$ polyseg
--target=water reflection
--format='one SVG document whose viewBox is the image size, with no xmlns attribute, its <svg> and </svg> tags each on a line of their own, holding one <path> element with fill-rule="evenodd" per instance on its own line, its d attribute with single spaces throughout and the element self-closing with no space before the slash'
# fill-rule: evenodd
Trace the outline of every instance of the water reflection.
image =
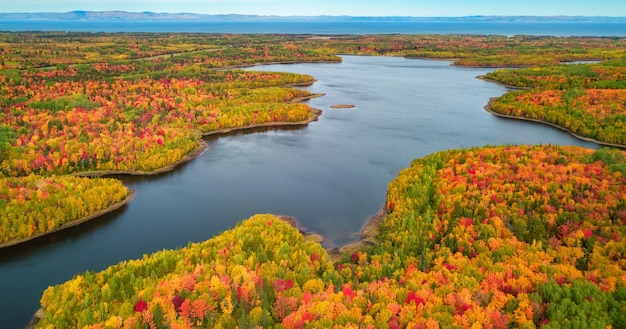
<svg viewBox="0 0 626 329">
<path fill-rule="evenodd" d="M 126 205 L 112 212 L 99 217 L 93 220 L 88 221 L 80 225 L 71 227 L 49 235 L 45 235 L 35 239 L 16 245 L 0 249 L 0 263 L 9 262 L 15 259 L 28 257 L 33 253 L 37 252 L 44 248 L 48 248 L 54 245 L 66 242 L 75 241 L 79 240 L 84 235 L 94 234 L 97 230 L 118 218 L 123 216 L 126 209 Z"/>
</svg>

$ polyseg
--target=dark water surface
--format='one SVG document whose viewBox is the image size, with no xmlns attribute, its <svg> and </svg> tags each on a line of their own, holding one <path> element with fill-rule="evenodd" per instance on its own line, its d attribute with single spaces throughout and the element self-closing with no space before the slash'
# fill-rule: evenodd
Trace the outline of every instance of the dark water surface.
<svg viewBox="0 0 626 329">
<path fill-rule="evenodd" d="M 190 241 L 203 241 L 256 213 L 274 213 L 294 216 L 304 229 L 322 234 L 326 239 L 325 246 L 332 247 L 354 241 L 362 226 L 383 204 L 388 182 L 413 159 L 441 150 L 490 144 L 546 143 L 595 147 L 593 143 L 582 142 L 557 129 L 537 124 L 497 118 L 482 109 L 489 99 L 507 91 L 501 86 L 474 78 L 490 70 L 451 67 L 448 62 L 384 57 L 363 57 L 345 56 L 342 64 L 302 64 L 261 66 L 253 69 L 298 72 L 312 75 L 319 80 L 307 90 L 328 95 L 308 101 L 311 105 L 324 111 L 319 121 L 298 129 L 280 130 L 258 130 L 254 133 L 237 134 L 208 140 L 209 149 L 194 160 L 169 173 L 153 177 L 123 177 L 124 183 L 137 192 L 134 200 L 122 210 L 91 222 L 22 246 L 0 250 L 0 328 L 23 328 L 37 308 L 42 291 L 50 285 L 61 283 L 86 270 L 100 270 L 125 259 L 139 258 L 145 253 L 184 246 Z M 355 109 L 329 109 L 331 105 L 340 103 L 355 104 Z"/>
</svg>

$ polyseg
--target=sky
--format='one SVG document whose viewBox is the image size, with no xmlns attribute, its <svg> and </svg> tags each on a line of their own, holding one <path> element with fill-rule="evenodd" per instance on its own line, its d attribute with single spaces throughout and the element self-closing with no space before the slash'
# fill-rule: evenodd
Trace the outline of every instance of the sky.
<svg viewBox="0 0 626 329">
<path fill-rule="evenodd" d="M 277 15 L 281 16 L 296 15 L 312 16 L 316 15 L 383 16 L 447 16 L 497 15 L 516 16 L 520 15 L 543 16 L 565 15 L 570 16 L 626 16 L 626 0 L 530 0 L 514 1 L 500 0 L 496 1 L 480 0 L 272 0 L 268 1 L 256 0 L 16 0 L 0 0 L 0 12 L 64 12 L 76 10 L 101 11 L 116 10 L 138 12 L 146 11 L 175 13 L 230 14 Z"/>
</svg>

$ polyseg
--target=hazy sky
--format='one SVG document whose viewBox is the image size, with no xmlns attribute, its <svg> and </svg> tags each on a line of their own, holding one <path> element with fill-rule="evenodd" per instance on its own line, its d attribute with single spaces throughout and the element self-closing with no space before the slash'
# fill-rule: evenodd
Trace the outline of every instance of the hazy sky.
<svg viewBox="0 0 626 329">
<path fill-rule="evenodd" d="M 182 12 L 212 14 L 247 14 L 270 15 L 305 15 L 398 16 L 459 16 L 482 15 L 542 15 L 626 16 L 626 1 L 622 0 L 530 0 L 514 1 L 500 0 L 496 1 L 480 0 L 272 0 L 268 1 L 256 0 L 1 0 L 0 12 L 63 12 L 75 10 L 86 10 L 97 11 L 101 10 L 144 11 L 177 13 Z"/>
</svg>

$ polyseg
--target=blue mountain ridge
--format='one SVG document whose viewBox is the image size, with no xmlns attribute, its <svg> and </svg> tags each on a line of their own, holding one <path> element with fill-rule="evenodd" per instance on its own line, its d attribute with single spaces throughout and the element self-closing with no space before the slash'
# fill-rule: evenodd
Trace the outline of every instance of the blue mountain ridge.
<svg viewBox="0 0 626 329">
<path fill-rule="evenodd" d="M 615 16 L 484 16 L 480 15 L 452 17 L 425 17 L 403 16 L 291 16 L 227 14 L 213 15 L 190 13 L 167 13 L 112 11 L 84 11 L 79 10 L 68 12 L 0 13 L 0 20 L 28 20 L 51 21 L 153 21 L 308 21 L 331 22 L 462 22 L 626 22 L 626 17 Z"/>
</svg>

